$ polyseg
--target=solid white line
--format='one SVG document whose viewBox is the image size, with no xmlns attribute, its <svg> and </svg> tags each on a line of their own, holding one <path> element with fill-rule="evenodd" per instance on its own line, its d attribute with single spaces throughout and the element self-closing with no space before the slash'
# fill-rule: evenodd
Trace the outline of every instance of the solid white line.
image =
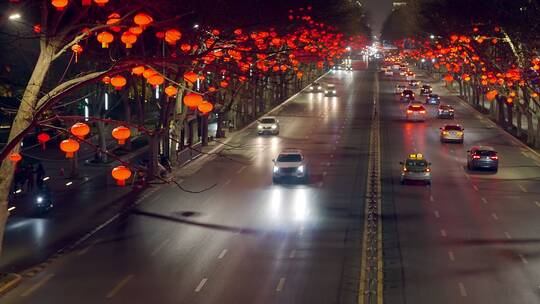
<svg viewBox="0 0 540 304">
<path fill-rule="evenodd" d="M 435 202 L 435 200 L 433 196 L 431 194 L 430 196 L 430 202 Z"/>
<path fill-rule="evenodd" d="M 496 213 L 493 213 L 491 214 L 494 219 L 495 220 L 499 220 L 499 219 Z"/>
<path fill-rule="evenodd" d="M 512 237 L 508 232 L 504 232 L 505 235 L 507 239 L 512 239 Z"/>
<path fill-rule="evenodd" d="M 434 214 L 436 218 L 440 218 L 440 216 L 439 211 L 434 211 Z"/>
<path fill-rule="evenodd" d="M 477 186 L 475 185 L 473 185 L 473 189 L 476 191 L 478 191 L 479 190 Z"/>
<path fill-rule="evenodd" d="M 240 168 L 237 172 L 237 174 L 239 174 L 244 170 L 245 170 L 247 166 L 244 166 Z"/>
<path fill-rule="evenodd" d="M 540 207 L 540 202 L 538 201 L 534 201 L 535 204 L 539 207 Z"/>
<path fill-rule="evenodd" d="M 25 297 L 30 295 L 31 294 L 46 283 L 55 275 L 53 274 L 49 274 L 32 286 L 30 288 L 20 295 L 21 297 Z"/>
<path fill-rule="evenodd" d="M 448 254 L 450 261 L 455 261 L 455 257 L 453 252 L 451 251 L 449 251 Z"/>
<path fill-rule="evenodd" d="M 327 175 L 327 172 L 325 170 L 322 175 L 325 176 Z"/>
<path fill-rule="evenodd" d="M 445 237 L 447 236 L 447 234 L 445 230 L 444 229 L 440 229 L 442 230 L 440 231 L 442 236 Z"/>
<path fill-rule="evenodd" d="M 110 298 L 114 297 L 127 283 L 135 276 L 132 274 L 127 276 L 118 283 L 106 296 L 106 298 Z"/>
<path fill-rule="evenodd" d="M 522 192 L 526 192 L 524 193 L 528 192 L 526 188 L 520 184 L 518 184 L 518 186 Z"/>
<path fill-rule="evenodd" d="M 289 255 L 289 258 L 295 258 L 296 254 L 296 250 L 294 249 L 292 250 L 291 251 Z"/>
<path fill-rule="evenodd" d="M 151 253 L 151 256 L 155 256 L 165 245 L 169 243 L 170 239 L 165 239 L 162 243 L 157 246 Z"/>
<path fill-rule="evenodd" d="M 218 259 L 223 259 L 225 255 L 226 255 L 228 251 L 227 249 L 223 249 L 220 254 L 219 253 Z"/>
<path fill-rule="evenodd" d="M 79 256 L 81 256 L 88 252 L 91 248 L 99 242 L 100 242 L 100 239 L 97 239 L 85 248 L 81 250 L 76 254 Z"/>
<path fill-rule="evenodd" d="M 488 202 L 486 198 L 482 197 L 481 199 L 484 204 L 487 204 Z"/>
<path fill-rule="evenodd" d="M 195 292 L 200 292 L 206 283 L 207 282 L 207 278 L 203 278 L 197 286 L 195 290 Z"/>
<path fill-rule="evenodd" d="M 463 283 L 461 282 L 458 283 L 458 284 L 461 296 L 465 297 L 467 296 L 467 292 Z"/>
<path fill-rule="evenodd" d="M 285 278 L 280 278 L 280 279 L 276 288 L 276 291 L 279 292 L 283 289 L 285 282 Z"/>
<path fill-rule="evenodd" d="M 523 263 L 524 264 L 528 264 L 528 262 L 525 257 L 521 254 L 518 254 L 519 257 Z"/>
</svg>

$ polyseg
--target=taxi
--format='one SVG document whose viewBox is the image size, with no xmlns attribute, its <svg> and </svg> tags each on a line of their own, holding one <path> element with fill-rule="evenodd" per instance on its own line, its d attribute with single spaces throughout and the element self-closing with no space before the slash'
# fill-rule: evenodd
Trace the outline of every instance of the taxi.
<svg viewBox="0 0 540 304">
<path fill-rule="evenodd" d="M 413 153 L 409 154 L 406 160 L 399 163 L 402 167 L 401 174 L 401 184 L 406 184 L 407 181 L 415 181 L 424 182 L 431 186 L 431 163 L 429 163 L 421 153 Z"/>
</svg>

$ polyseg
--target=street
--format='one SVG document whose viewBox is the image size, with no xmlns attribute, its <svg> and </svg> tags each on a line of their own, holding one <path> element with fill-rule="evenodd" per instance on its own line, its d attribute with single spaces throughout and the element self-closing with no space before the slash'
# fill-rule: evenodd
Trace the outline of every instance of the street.
<svg viewBox="0 0 540 304">
<path fill-rule="evenodd" d="M 2 300 L 8 303 L 51 303 L 66 302 L 89 303 L 150 303 L 357 303 L 363 220 L 363 198 L 366 181 L 366 160 L 374 79 L 377 69 L 359 61 L 354 72 L 339 71 L 327 74 L 320 83 L 335 83 L 337 90 L 337 97 L 324 97 L 323 93 L 301 92 L 275 114 L 281 122 L 280 136 L 257 136 L 255 127 L 251 126 L 231 140 L 218 157 L 211 157 L 208 163 L 190 165 L 200 169 L 182 181 L 181 187 L 191 190 L 203 189 L 214 184 L 218 186 L 204 192 L 192 194 L 181 191 L 175 186 L 165 186 L 145 197 L 137 206 L 88 239 L 74 251 L 58 259 L 35 276 L 26 280 Z M 273 185 L 271 180 L 272 160 L 284 148 L 300 148 L 306 155 L 310 176 L 310 184 L 285 184 Z"/>
</svg>

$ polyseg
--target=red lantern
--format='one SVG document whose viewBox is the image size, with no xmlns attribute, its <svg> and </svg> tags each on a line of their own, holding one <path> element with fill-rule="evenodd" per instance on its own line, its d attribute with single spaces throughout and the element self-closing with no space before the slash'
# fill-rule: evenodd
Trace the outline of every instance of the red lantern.
<svg viewBox="0 0 540 304">
<path fill-rule="evenodd" d="M 192 84 L 196 82 L 198 78 L 198 76 L 195 72 L 191 71 L 189 71 L 184 74 L 184 78 L 187 82 L 192 83 Z"/>
<path fill-rule="evenodd" d="M 181 45 L 180 48 L 183 52 L 189 52 L 191 49 L 191 45 L 186 43 L 185 43 Z"/>
<path fill-rule="evenodd" d="M 140 13 L 134 16 L 134 23 L 141 27 L 143 29 L 154 21 L 152 17 L 148 15 L 143 13 Z"/>
<path fill-rule="evenodd" d="M 109 84 L 111 80 L 112 79 L 108 76 L 104 76 L 102 79 L 102 82 L 105 84 Z"/>
<path fill-rule="evenodd" d="M 491 90 L 486 93 L 486 98 L 490 101 L 494 100 L 498 94 L 498 91 L 496 90 Z"/>
<path fill-rule="evenodd" d="M 112 170 L 111 174 L 113 178 L 117 180 L 117 184 L 120 186 L 125 186 L 125 181 L 130 178 L 132 174 L 130 169 L 125 166 L 117 166 Z"/>
<path fill-rule="evenodd" d="M 119 145 L 124 145 L 127 139 L 130 137 L 131 133 L 130 129 L 124 126 L 120 126 L 113 129 L 112 134 L 113 138 L 117 139 Z"/>
<path fill-rule="evenodd" d="M 75 152 L 77 152 L 80 148 L 80 144 L 76 140 L 70 139 L 65 139 L 67 140 L 63 140 L 60 144 L 60 149 L 64 152 L 66 153 L 66 158 L 73 158 Z"/>
<path fill-rule="evenodd" d="M 127 82 L 126 78 L 120 75 L 116 75 L 118 76 L 114 76 L 111 80 L 111 84 L 115 87 L 116 90 L 120 90 L 125 86 Z"/>
<path fill-rule="evenodd" d="M 108 48 L 108 45 L 114 41 L 114 36 L 110 33 L 106 31 L 102 31 L 104 32 L 99 33 L 97 37 L 97 40 L 102 44 L 102 48 Z"/>
<path fill-rule="evenodd" d="M 123 33 L 121 37 L 121 41 L 126 44 L 126 48 L 132 48 L 132 46 L 137 40 L 137 35 L 134 34 L 129 31 L 127 31 Z"/>
<path fill-rule="evenodd" d="M 82 0 L 82 5 L 85 6 L 90 6 L 91 4 L 91 0 Z"/>
<path fill-rule="evenodd" d="M 151 69 L 146 69 L 143 73 L 143 77 L 146 79 L 148 79 L 157 74 L 157 72 L 155 70 Z"/>
<path fill-rule="evenodd" d="M 220 84 L 221 87 L 224 88 L 228 87 L 228 85 L 229 85 L 227 81 L 221 81 Z"/>
<path fill-rule="evenodd" d="M 142 34 L 143 30 L 144 29 L 138 26 L 134 26 L 136 27 L 131 27 L 129 28 L 129 32 L 131 32 L 133 34 L 138 35 Z"/>
<path fill-rule="evenodd" d="M 19 154 L 21 153 L 13 152 L 9 155 L 9 160 L 16 165 L 18 162 L 22 160 L 22 156 Z"/>
<path fill-rule="evenodd" d="M 172 86 L 167 86 L 164 91 L 165 93 L 168 97 L 172 97 L 176 95 L 178 91 L 178 89 L 176 87 Z"/>
<path fill-rule="evenodd" d="M 213 106 L 210 102 L 206 101 L 202 101 L 197 107 L 198 110 L 204 115 L 205 115 L 212 111 L 213 110 Z"/>
<path fill-rule="evenodd" d="M 65 8 L 69 3 L 69 1 L 67 0 L 52 0 L 51 3 L 58 11 L 61 11 L 65 9 Z"/>
<path fill-rule="evenodd" d="M 78 44 L 74 44 L 71 48 L 75 55 L 75 60 L 76 64 L 78 61 L 78 55 L 82 53 L 83 52 L 83 48 L 82 46 Z"/>
<path fill-rule="evenodd" d="M 111 30 L 115 32 L 120 32 L 122 28 L 118 25 L 120 23 L 121 17 L 118 13 L 112 13 L 112 14 L 108 16 L 108 20 L 107 20 L 106 24 L 111 26 Z"/>
<path fill-rule="evenodd" d="M 164 77 L 158 74 L 156 74 L 148 79 L 148 83 L 155 87 L 156 87 L 164 83 Z"/>
<path fill-rule="evenodd" d="M 203 98 L 202 95 L 194 93 L 189 93 L 185 95 L 183 99 L 184 104 L 191 109 L 193 109 L 197 108 L 198 105 L 203 102 Z"/>
<path fill-rule="evenodd" d="M 143 66 L 139 66 L 132 69 L 132 74 L 139 76 L 143 74 L 145 70 L 145 67 Z"/>
<path fill-rule="evenodd" d="M 452 75 L 448 74 L 444 76 L 444 80 L 449 83 L 453 82 L 454 79 Z"/>
<path fill-rule="evenodd" d="M 45 149 L 45 145 L 50 139 L 50 138 L 49 134 L 45 133 L 40 133 L 37 137 L 38 141 L 42 146 L 43 151 Z"/>
<path fill-rule="evenodd" d="M 182 35 L 180 31 L 176 29 L 170 29 L 165 32 L 165 40 L 168 44 L 173 45 L 174 45 L 178 42 L 177 41 L 181 39 Z"/>
<path fill-rule="evenodd" d="M 70 130 L 72 134 L 79 138 L 80 139 L 84 139 L 86 135 L 88 135 L 90 132 L 90 128 L 87 124 L 79 122 L 73 125 Z"/>
<path fill-rule="evenodd" d="M 101 7 L 108 3 L 110 1 L 108 0 L 94 0 L 94 1 L 97 5 Z"/>
</svg>

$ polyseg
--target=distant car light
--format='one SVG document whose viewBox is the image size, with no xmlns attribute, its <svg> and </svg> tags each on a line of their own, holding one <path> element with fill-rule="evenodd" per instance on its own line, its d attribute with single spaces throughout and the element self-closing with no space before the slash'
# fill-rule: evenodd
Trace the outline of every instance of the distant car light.
<svg viewBox="0 0 540 304">
<path fill-rule="evenodd" d="M 42 204 L 44 199 L 42 196 L 38 196 L 36 199 L 36 201 L 38 204 Z"/>
<path fill-rule="evenodd" d="M 273 172 L 275 173 L 279 172 L 279 167 L 275 166 L 273 168 Z"/>
<path fill-rule="evenodd" d="M 271 129 L 277 129 L 277 124 L 276 126 L 275 124 L 271 126 Z"/>
<path fill-rule="evenodd" d="M 298 172 L 303 173 L 304 171 L 304 166 L 302 165 L 298 167 L 297 170 Z"/>
</svg>

